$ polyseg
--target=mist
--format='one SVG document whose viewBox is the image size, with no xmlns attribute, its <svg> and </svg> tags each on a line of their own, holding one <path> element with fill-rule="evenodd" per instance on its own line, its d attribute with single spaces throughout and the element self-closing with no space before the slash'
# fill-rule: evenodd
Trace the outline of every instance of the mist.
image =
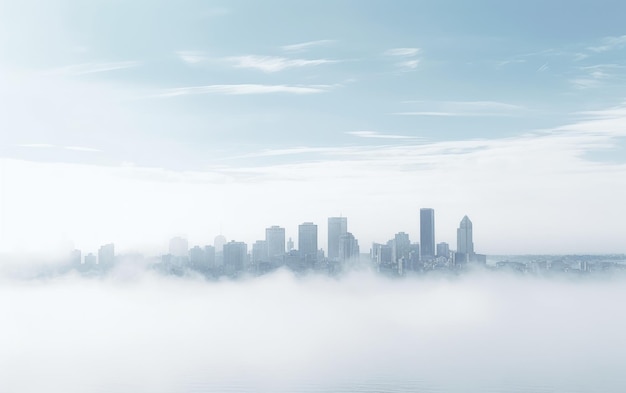
<svg viewBox="0 0 626 393">
<path fill-rule="evenodd" d="M 352 272 L 338 278 L 315 275 L 297 277 L 285 270 L 252 279 L 210 282 L 196 276 L 167 277 L 137 269 L 124 269 L 96 279 L 70 274 L 44 279 L 18 279 L 6 276 L 0 279 L 0 308 L 3 322 L 0 326 L 0 384 L 3 392 L 97 392 L 322 391 L 490 391 L 619 392 L 626 388 L 622 367 L 626 362 L 625 319 L 616 300 L 626 297 L 626 281 L 623 277 L 578 279 L 528 277 L 504 273 L 476 272 L 454 277 L 426 276 L 392 280 L 367 271 Z"/>
</svg>

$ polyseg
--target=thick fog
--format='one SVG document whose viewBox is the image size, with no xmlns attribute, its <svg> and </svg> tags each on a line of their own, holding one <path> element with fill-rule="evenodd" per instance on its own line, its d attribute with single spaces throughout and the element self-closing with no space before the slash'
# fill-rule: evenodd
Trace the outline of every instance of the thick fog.
<svg viewBox="0 0 626 393">
<path fill-rule="evenodd" d="M 104 278 L 86 278 L 70 274 L 48 279 L 19 279 L 6 277 L 0 280 L 0 384 L 2 392 L 123 392 L 296 391 L 452 391 L 624 392 L 626 379 L 622 370 L 626 360 L 626 321 L 620 301 L 626 297 L 626 280 L 619 278 L 579 279 L 523 277 L 502 273 L 472 273 L 455 277 L 430 276 L 391 280 L 369 272 L 354 272 L 339 278 L 316 276 L 297 277 L 284 270 L 251 280 L 209 282 L 197 277 L 167 277 L 130 270 L 119 270 Z"/>
</svg>

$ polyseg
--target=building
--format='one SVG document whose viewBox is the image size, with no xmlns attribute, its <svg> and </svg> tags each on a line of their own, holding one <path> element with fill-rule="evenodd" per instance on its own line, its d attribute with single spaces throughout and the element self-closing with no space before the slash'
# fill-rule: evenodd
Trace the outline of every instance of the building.
<svg viewBox="0 0 626 393">
<path fill-rule="evenodd" d="M 438 257 L 449 258 L 450 256 L 450 248 L 448 243 L 444 242 L 441 242 L 437 244 L 436 249 L 436 256 Z"/>
<path fill-rule="evenodd" d="M 113 265 L 115 261 L 114 244 L 110 243 L 100 247 L 98 253 L 98 265 L 105 267 L 109 267 Z"/>
<path fill-rule="evenodd" d="M 358 258 L 360 253 L 358 242 L 352 234 L 349 232 L 341 236 L 339 243 L 339 261 L 346 261 Z"/>
<path fill-rule="evenodd" d="M 310 222 L 306 222 L 298 226 L 298 249 L 301 259 L 308 261 L 314 262 L 317 258 L 318 244 L 318 230 L 317 225 Z"/>
<path fill-rule="evenodd" d="M 471 255 L 474 254 L 473 233 L 472 223 L 466 214 L 461 221 L 458 229 L 457 230 L 457 252 L 459 253 Z"/>
<path fill-rule="evenodd" d="M 282 261 L 283 257 L 285 253 L 285 229 L 278 226 L 271 226 L 270 228 L 266 228 L 265 233 L 265 240 L 267 244 L 267 248 L 268 256 L 269 261 Z"/>
<path fill-rule="evenodd" d="M 422 208 L 420 211 L 420 234 L 421 256 L 421 260 L 432 260 L 435 256 L 435 224 L 434 209 L 430 208 Z"/>
<path fill-rule="evenodd" d="M 340 258 L 340 241 L 342 237 L 347 234 L 347 217 L 328 217 L 328 246 L 327 255 L 329 260 L 334 261 L 338 261 Z"/>
<path fill-rule="evenodd" d="M 394 257 L 396 262 L 401 259 L 406 260 L 408 259 L 410 250 L 411 243 L 410 240 L 409 235 L 403 232 L 398 232 L 394 237 L 393 243 L 394 251 Z"/>
<path fill-rule="evenodd" d="M 267 242 L 264 240 L 257 240 L 252 246 L 252 250 L 251 255 L 253 264 L 258 264 L 262 262 L 268 262 L 268 255 Z"/>
<path fill-rule="evenodd" d="M 204 251 L 206 260 L 207 268 L 210 269 L 214 269 L 216 265 L 216 254 L 215 247 L 213 246 L 208 245 L 204 247 Z"/>
<path fill-rule="evenodd" d="M 188 242 L 187 239 L 180 237 L 175 237 L 170 240 L 169 245 L 169 254 L 177 258 L 187 257 L 189 252 Z"/>
<path fill-rule="evenodd" d="M 223 258 L 224 270 L 225 274 L 230 275 L 236 275 L 244 270 L 246 266 L 247 256 L 247 247 L 246 243 L 240 242 L 232 241 L 227 243 L 223 247 Z"/>
<path fill-rule="evenodd" d="M 97 261 L 97 256 L 92 253 L 88 253 L 84 258 L 84 263 L 86 267 L 92 267 L 96 265 Z"/>
<path fill-rule="evenodd" d="M 227 238 L 220 234 L 214 238 L 214 244 L 215 252 L 219 254 L 221 254 L 223 251 L 223 247 L 227 242 Z"/>
<path fill-rule="evenodd" d="M 195 246 L 189 250 L 189 262 L 192 268 L 199 270 L 203 270 L 207 269 L 208 265 L 206 256 L 205 249 L 199 246 Z"/>
</svg>

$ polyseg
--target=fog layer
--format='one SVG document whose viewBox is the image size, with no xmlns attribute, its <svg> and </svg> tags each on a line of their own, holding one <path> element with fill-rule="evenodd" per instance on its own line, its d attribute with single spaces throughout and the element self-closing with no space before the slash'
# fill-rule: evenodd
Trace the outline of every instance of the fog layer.
<svg viewBox="0 0 626 393">
<path fill-rule="evenodd" d="M 387 386 L 386 390 L 507 391 L 624 391 L 626 382 L 622 369 L 626 361 L 625 319 L 620 305 L 626 294 L 626 283 L 622 279 L 565 281 L 556 279 L 524 278 L 502 274 L 472 274 L 458 278 L 415 278 L 391 280 L 368 273 L 353 273 L 339 280 L 323 277 L 296 278 L 284 271 L 259 278 L 237 282 L 208 282 L 192 278 L 171 278 L 149 275 L 114 275 L 103 280 L 67 276 L 50 280 L 0 280 L 0 371 L 0 384 L 3 392 L 166 392 L 238 390 L 245 391 L 364 390 L 369 386 Z"/>
</svg>

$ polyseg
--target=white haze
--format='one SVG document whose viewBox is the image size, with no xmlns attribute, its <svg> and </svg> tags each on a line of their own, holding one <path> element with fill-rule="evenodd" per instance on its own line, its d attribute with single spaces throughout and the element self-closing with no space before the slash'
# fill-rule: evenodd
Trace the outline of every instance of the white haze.
<svg viewBox="0 0 626 393">
<path fill-rule="evenodd" d="M 360 391 L 367 390 L 392 391 L 517 392 L 624 392 L 626 380 L 622 370 L 626 360 L 626 321 L 619 302 L 626 296 L 624 279 L 545 279 L 498 274 L 476 273 L 454 278 L 431 276 L 398 280 L 387 279 L 369 272 L 351 273 L 339 279 L 316 276 L 298 278 L 285 271 L 242 281 L 208 282 L 196 277 L 171 278 L 124 268 L 105 278 L 86 278 L 70 275 L 38 280 L 0 279 L 0 371 L 2 392 L 103 392 L 316 391 Z"/>
</svg>

